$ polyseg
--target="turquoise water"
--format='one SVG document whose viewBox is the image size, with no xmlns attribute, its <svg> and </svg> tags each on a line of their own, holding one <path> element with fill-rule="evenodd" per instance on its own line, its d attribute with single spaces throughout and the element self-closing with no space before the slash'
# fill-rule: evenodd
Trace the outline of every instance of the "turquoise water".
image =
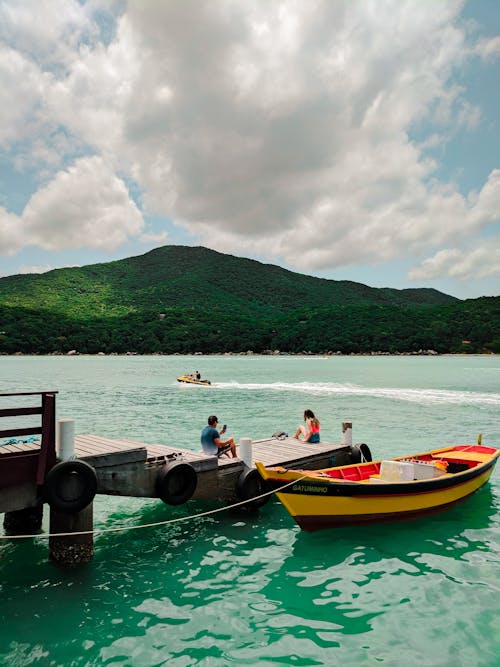
<svg viewBox="0 0 500 667">
<path fill-rule="evenodd" d="M 414 522 L 336 529 L 310 534 L 301 532 L 277 500 L 273 500 L 257 515 L 239 515 L 227 512 L 155 528 L 96 536 L 94 561 L 78 570 L 62 570 L 48 561 L 46 539 L 0 542 L 0 665 L 45 665 L 215 666 L 222 665 L 347 665 L 497 666 L 500 643 L 499 587 L 500 537 L 500 471 L 497 467 L 489 484 L 453 510 Z M 199 433 L 209 414 L 216 413 L 234 437 L 265 437 L 277 430 L 294 430 L 307 406 L 320 416 L 323 439 L 340 442 L 342 421 L 353 420 L 353 442 L 366 442 L 376 458 L 409 454 L 448 444 L 474 442 L 482 432 L 484 444 L 500 447 L 500 357 L 155 357 L 0 357 L 2 391 L 58 390 L 58 416 L 75 418 L 77 432 L 199 448 Z M 96 527 L 134 526 L 197 513 L 218 506 L 194 501 L 174 509 L 154 500 L 97 496 L 94 506 Z M 175 376 L 198 369 L 215 383 L 211 388 L 180 386 Z"/>
</svg>

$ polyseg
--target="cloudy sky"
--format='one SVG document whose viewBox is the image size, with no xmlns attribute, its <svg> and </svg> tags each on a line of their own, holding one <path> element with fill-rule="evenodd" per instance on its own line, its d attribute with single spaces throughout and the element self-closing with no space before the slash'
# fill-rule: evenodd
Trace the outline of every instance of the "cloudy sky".
<svg viewBox="0 0 500 667">
<path fill-rule="evenodd" d="M 141 254 L 164 244 L 200 245 L 322 277 L 354 280 L 378 287 L 433 287 L 462 298 L 500 294 L 500 6 L 497 0 L 283 0 L 0 0 L 0 276 L 106 261 Z"/>
</svg>

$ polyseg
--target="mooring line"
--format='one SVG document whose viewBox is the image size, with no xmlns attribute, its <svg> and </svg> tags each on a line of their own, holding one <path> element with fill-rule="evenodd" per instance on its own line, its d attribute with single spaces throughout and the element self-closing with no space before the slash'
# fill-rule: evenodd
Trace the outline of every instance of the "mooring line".
<svg viewBox="0 0 500 667">
<path fill-rule="evenodd" d="M 247 505 L 252 502 L 279 492 L 288 487 L 306 478 L 308 475 L 303 476 L 284 485 L 278 489 L 269 491 L 250 499 L 244 500 L 234 504 L 183 517 L 179 517 L 162 521 L 134 526 L 125 526 L 114 528 L 109 528 L 95 529 L 83 531 L 51 533 L 26 534 L 20 535 L 0 535 L 0 540 L 6 540 L 36 538 L 66 537 L 84 535 L 123 532 L 129 530 L 136 530 L 160 526 L 195 519 L 233 509 L 243 505 Z"/>
</svg>

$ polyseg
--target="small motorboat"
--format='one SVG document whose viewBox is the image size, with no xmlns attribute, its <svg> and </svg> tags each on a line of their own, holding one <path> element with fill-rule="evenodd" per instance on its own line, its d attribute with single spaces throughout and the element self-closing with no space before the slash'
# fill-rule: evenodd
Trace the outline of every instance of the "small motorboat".
<svg viewBox="0 0 500 667">
<path fill-rule="evenodd" d="M 475 444 L 446 447 L 409 457 L 354 464 L 313 471 L 286 469 L 282 467 L 266 467 L 260 462 L 256 462 L 257 469 L 270 488 L 275 488 L 279 499 L 299 526 L 308 531 L 345 525 L 363 524 L 412 518 L 446 509 L 463 500 L 480 488 L 488 481 L 500 453 L 500 449 Z M 278 490 L 285 485 L 289 485 L 284 490 Z"/>
<path fill-rule="evenodd" d="M 177 380 L 178 382 L 192 384 L 208 386 L 212 384 L 210 381 L 205 379 L 198 379 L 195 375 L 190 374 L 186 375 L 178 376 Z"/>
</svg>

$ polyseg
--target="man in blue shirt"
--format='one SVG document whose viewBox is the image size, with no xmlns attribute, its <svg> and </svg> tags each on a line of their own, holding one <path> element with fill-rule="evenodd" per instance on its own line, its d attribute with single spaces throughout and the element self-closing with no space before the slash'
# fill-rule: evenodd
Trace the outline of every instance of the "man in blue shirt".
<svg viewBox="0 0 500 667">
<path fill-rule="evenodd" d="M 217 430 L 218 420 L 217 416 L 211 415 L 208 419 L 208 425 L 201 431 L 201 445 L 205 454 L 221 456 L 222 454 L 226 454 L 226 456 L 236 458 L 236 446 L 233 438 L 229 438 L 226 440 L 221 440 L 219 431 Z"/>
</svg>

